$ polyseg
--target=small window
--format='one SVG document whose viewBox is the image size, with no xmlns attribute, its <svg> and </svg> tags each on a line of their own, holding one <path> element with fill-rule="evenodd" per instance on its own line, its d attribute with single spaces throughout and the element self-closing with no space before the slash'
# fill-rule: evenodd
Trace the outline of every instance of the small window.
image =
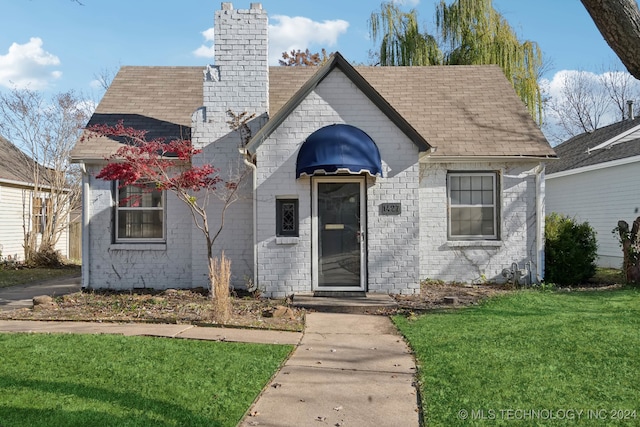
<svg viewBox="0 0 640 427">
<path fill-rule="evenodd" d="M 449 236 L 454 239 L 498 239 L 497 173 L 449 173 L 448 178 L 449 214 Z"/>
<path fill-rule="evenodd" d="M 150 185 L 145 186 L 128 186 L 117 189 L 116 222 L 116 241 L 164 241 L 164 193 Z"/>
<path fill-rule="evenodd" d="M 47 223 L 48 218 L 53 219 L 52 204 L 52 199 L 48 198 L 38 197 L 33 197 L 32 202 L 32 230 L 37 233 L 44 233 Z"/>
<path fill-rule="evenodd" d="M 276 219 L 277 225 L 276 234 L 278 237 L 283 236 L 295 237 L 299 236 L 298 223 L 298 199 L 276 199 Z"/>
</svg>

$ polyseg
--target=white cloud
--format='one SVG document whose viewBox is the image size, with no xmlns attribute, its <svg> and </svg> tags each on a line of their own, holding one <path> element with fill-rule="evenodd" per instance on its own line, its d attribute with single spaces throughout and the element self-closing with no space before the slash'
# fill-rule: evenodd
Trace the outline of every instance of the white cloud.
<svg viewBox="0 0 640 427">
<path fill-rule="evenodd" d="M 15 87 L 20 88 L 28 88 L 34 90 L 46 88 L 52 81 L 61 78 L 62 72 L 58 70 L 51 71 L 51 67 L 60 65 L 60 61 L 58 57 L 48 52 L 43 49 L 43 40 L 37 37 L 32 37 L 28 43 L 22 44 L 14 43 L 10 46 L 7 55 L 0 55 L 0 85 L 11 88 Z"/>
<path fill-rule="evenodd" d="M 336 45 L 338 37 L 346 32 L 349 26 L 349 22 L 342 20 L 326 20 L 322 22 L 317 22 L 305 17 L 292 17 L 281 15 L 270 16 L 269 35 L 269 63 L 276 66 L 284 51 L 304 50 L 314 45 L 318 47 L 317 51 Z M 206 42 L 192 52 L 195 56 L 212 59 L 214 58 L 214 27 L 201 32 Z M 418 0 L 402 0 L 414 3 Z"/>
<path fill-rule="evenodd" d="M 209 44 L 204 44 L 200 46 L 200 47 L 193 51 L 193 54 L 198 57 L 210 58 L 214 58 L 214 49 L 213 45 L 214 39 L 214 28 L 210 28 L 202 32 L 203 37 L 205 38 L 205 42 L 209 42 Z"/>
<path fill-rule="evenodd" d="M 292 17 L 281 15 L 276 15 L 269 18 L 274 23 L 269 25 L 269 63 L 273 65 L 277 65 L 279 60 L 282 56 L 283 52 L 294 50 L 304 50 L 309 48 L 312 52 L 321 50 L 323 48 L 329 48 L 336 45 L 338 37 L 346 32 L 349 26 L 349 22 L 342 20 L 326 20 L 322 22 L 317 22 L 305 17 Z M 318 46 L 318 49 L 311 49 L 312 45 Z"/>
<path fill-rule="evenodd" d="M 392 2 L 401 6 L 416 7 L 420 2 L 420 0 L 392 0 Z"/>
</svg>

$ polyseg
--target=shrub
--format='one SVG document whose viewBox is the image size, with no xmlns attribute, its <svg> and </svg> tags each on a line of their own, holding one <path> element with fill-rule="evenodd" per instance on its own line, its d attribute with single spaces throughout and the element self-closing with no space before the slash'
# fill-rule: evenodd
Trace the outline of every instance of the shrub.
<svg viewBox="0 0 640 427">
<path fill-rule="evenodd" d="M 64 259 L 60 252 L 51 247 L 47 247 L 49 248 L 44 248 L 33 254 L 30 259 L 30 264 L 37 267 L 54 268 L 58 268 L 64 266 Z"/>
<path fill-rule="evenodd" d="M 579 223 L 573 219 L 556 213 L 552 213 L 546 217 L 545 234 L 545 281 L 567 286 L 583 283 L 594 275 L 596 271 L 597 244 L 595 232 L 587 222 Z"/>
</svg>

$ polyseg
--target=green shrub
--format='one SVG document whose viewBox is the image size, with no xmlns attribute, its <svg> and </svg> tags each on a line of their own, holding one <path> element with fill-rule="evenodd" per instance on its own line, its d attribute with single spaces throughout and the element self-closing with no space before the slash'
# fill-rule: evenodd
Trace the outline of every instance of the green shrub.
<svg viewBox="0 0 640 427">
<path fill-rule="evenodd" d="M 595 232 L 587 222 L 577 223 L 574 219 L 555 213 L 546 216 L 545 235 L 545 281 L 565 286 L 583 283 L 594 275 L 596 271 L 597 244 Z"/>
</svg>

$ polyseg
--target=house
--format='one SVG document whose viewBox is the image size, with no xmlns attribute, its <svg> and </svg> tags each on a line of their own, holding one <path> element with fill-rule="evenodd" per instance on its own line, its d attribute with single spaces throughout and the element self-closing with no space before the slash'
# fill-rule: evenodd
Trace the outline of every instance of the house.
<svg viewBox="0 0 640 427">
<path fill-rule="evenodd" d="M 46 215 L 46 210 L 51 207 L 52 200 L 49 196 L 51 192 L 47 185 L 40 185 L 37 189 L 34 183 L 34 168 L 39 168 L 44 174 L 45 169 L 36 163 L 12 143 L 0 136 L 0 260 L 25 261 L 25 239 L 28 233 L 37 233 L 36 238 L 38 242 L 45 227 Z M 55 247 L 64 256 L 68 256 L 68 231 L 65 227 Z M 66 223 L 69 223 L 67 218 L 61 218 Z"/>
<path fill-rule="evenodd" d="M 521 271 L 527 268 L 533 281 L 543 278 L 544 162 L 557 157 L 498 66 L 394 67 L 355 67 L 337 53 L 322 67 L 269 67 L 267 59 L 267 14 L 257 2 L 247 10 L 237 10 L 227 2 L 215 15 L 215 67 L 122 67 L 89 123 L 124 123 L 150 132 L 148 136 L 190 137 L 194 145 L 204 149 L 198 161 L 210 162 L 223 170 L 236 170 L 251 158 L 252 177 L 242 189 L 243 198 L 231 206 L 216 251 L 223 249 L 232 262 L 233 286 L 257 285 L 265 295 L 274 297 L 311 292 L 367 292 L 417 294 L 421 279 L 430 278 L 461 282 L 504 281 L 503 272 L 515 263 Z M 169 194 L 151 193 L 141 207 L 119 207 L 118 199 L 131 193 L 95 176 L 119 142 L 102 138 L 77 143 L 71 157 L 84 167 L 83 286 L 116 289 L 207 286 L 207 258 L 202 233 L 194 227 L 188 209 Z M 254 113 L 249 144 L 241 146 L 241 138 L 227 126 L 227 111 Z M 211 203 L 209 216 L 217 219 L 220 207 Z"/>
<path fill-rule="evenodd" d="M 630 224 L 640 215 L 640 190 L 637 183 L 640 178 L 640 118 L 634 118 L 630 104 L 631 113 L 627 119 L 596 130 L 578 135 L 554 147 L 560 159 L 548 166 L 546 178 L 547 200 L 547 212 L 555 212 L 572 217 L 581 222 L 588 222 L 597 233 L 598 252 L 597 265 L 602 267 L 621 268 L 623 261 L 623 254 L 616 234 L 612 232 L 620 219 Z"/>
</svg>

